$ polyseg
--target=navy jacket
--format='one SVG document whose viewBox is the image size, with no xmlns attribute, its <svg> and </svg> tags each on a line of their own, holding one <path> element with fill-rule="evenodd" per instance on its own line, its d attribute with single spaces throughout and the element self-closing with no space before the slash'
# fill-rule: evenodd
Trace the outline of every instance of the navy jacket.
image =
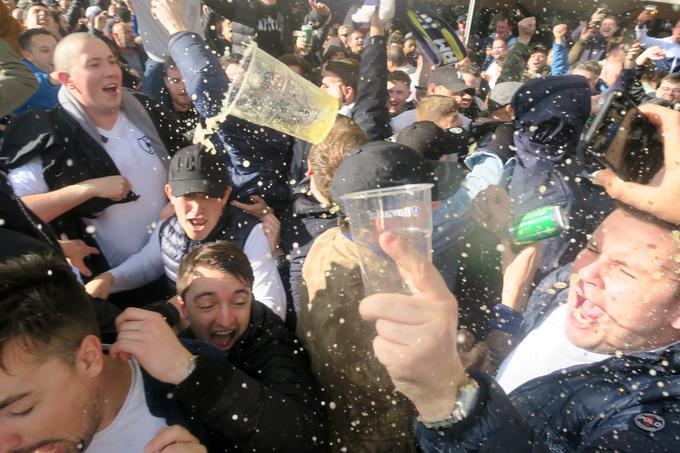
<svg viewBox="0 0 680 453">
<path fill-rule="evenodd" d="M 293 143 L 293 137 L 242 120 L 233 116 L 228 116 L 211 140 L 219 152 L 223 153 L 228 166 L 233 186 L 233 197 L 242 201 L 249 202 L 248 195 L 257 194 L 262 195 L 268 202 L 290 200 L 290 192 L 287 179 Z M 172 36 L 169 43 L 169 51 L 184 78 L 187 90 L 194 97 L 194 105 L 201 118 L 210 118 L 218 114 L 222 107 L 222 102 L 229 89 L 229 81 L 217 57 L 207 46 L 199 35 L 188 32 L 181 32 Z"/>
<path fill-rule="evenodd" d="M 516 219 L 533 210 L 548 205 L 556 205 L 565 209 L 571 228 L 558 236 L 540 242 L 542 257 L 536 281 L 540 280 L 553 270 L 572 261 L 585 244 L 587 234 L 591 233 L 613 209 L 613 204 L 601 187 L 595 186 L 588 180 L 582 158 L 577 151 L 578 140 L 590 112 L 590 90 L 584 77 L 578 76 L 556 76 L 545 78 L 533 79 L 524 84 L 511 101 L 515 112 L 515 130 L 514 140 L 517 162 L 511 181 L 509 194 L 512 201 L 512 217 Z"/>
<path fill-rule="evenodd" d="M 425 452 L 552 452 L 556 453 L 605 451 L 659 453 L 677 452 L 680 429 L 680 344 L 676 343 L 664 350 L 611 358 L 597 363 L 577 366 L 534 379 L 517 388 L 507 397 L 491 377 L 480 373 L 471 373 L 481 385 L 478 403 L 469 417 L 447 430 L 440 431 L 430 430 L 417 423 L 416 432 L 420 444 Z M 543 281 L 530 300 L 523 329 L 525 334 L 539 324 L 555 308 L 566 300 L 568 287 L 555 293 L 555 282 L 567 282 L 572 266 L 567 266 L 554 272 Z"/>
</svg>

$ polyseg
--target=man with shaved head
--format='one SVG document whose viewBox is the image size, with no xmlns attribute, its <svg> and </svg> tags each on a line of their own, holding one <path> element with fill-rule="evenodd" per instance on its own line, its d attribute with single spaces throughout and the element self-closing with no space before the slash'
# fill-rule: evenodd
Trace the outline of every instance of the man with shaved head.
<svg viewBox="0 0 680 453">
<path fill-rule="evenodd" d="M 58 106 L 50 112 L 39 110 L 18 118 L 4 140 L 0 153 L 10 170 L 9 178 L 17 194 L 43 221 L 52 223 L 56 230 L 73 238 L 81 238 L 102 252 L 89 263 L 91 272 L 99 273 L 119 264 L 142 247 L 167 201 L 163 191 L 170 154 L 185 144 L 175 131 L 179 125 L 172 113 L 142 96 L 122 89 L 122 73 L 118 61 L 107 44 L 96 36 L 86 33 L 74 33 L 63 39 L 55 49 L 54 62 L 56 76 L 62 85 L 58 95 Z"/>
</svg>

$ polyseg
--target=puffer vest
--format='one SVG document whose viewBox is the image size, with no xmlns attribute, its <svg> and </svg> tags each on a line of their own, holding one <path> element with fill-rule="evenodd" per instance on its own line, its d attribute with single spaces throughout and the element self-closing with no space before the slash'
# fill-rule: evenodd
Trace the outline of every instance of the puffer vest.
<svg viewBox="0 0 680 453">
<path fill-rule="evenodd" d="M 194 249 L 204 244 L 221 240 L 226 240 L 232 243 L 242 250 L 253 228 L 260 222 L 254 217 L 234 207 L 227 205 L 224 210 L 221 219 L 213 230 L 204 240 L 198 241 L 191 240 L 183 230 L 176 215 L 168 219 L 160 226 L 160 245 L 165 273 L 174 285 L 176 281 L 178 269 L 183 258 Z"/>
</svg>

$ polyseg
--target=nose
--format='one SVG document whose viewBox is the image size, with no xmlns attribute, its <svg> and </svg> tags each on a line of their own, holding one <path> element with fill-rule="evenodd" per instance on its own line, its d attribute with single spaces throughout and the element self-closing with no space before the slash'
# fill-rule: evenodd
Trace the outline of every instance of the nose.
<svg viewBox="0 0 680 453">
<path fill-rule="evenodd" d="M 577 271 L 579 278 L 583 281 L 586 286 L 593 287 L 598 289 L 602 289 L 604 287 L 603 272 L 604 269 L 602 263 L 599 258 L 586 264 Z"/>
<path fill-rule="evenodd" d="M 21 437 L 17 434 L 8 433 L 0 432 L 0 453 L 8 453 L 15 450 L 19 448 L 21 444 Z"/>
<path fill-rule="evenodd" d="M 228 303 L 221 303 L 220 306 L 219 318 L 218 321 L 221 326 L 228 327 L 235 324 L 233 312 L 231 311 Z"/>
</svg>

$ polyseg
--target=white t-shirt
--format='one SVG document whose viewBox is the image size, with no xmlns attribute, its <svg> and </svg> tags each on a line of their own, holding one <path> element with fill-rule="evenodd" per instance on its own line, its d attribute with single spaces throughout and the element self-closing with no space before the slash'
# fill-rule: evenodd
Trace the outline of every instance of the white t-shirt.
<svg viewBox="0 0 680 453">
<path fill-rule="evenodd" d="M 254 279 L 252 291 L 255 299 L 268 307 L 285 321 L 286 309 L 286 297 L 282 281 L 261 223 L 254 226 L 244 244 L 243 251 L 246 255 L 252 267 Z M 160 243 L 160 223 L 154 231 L 146 245 L 138 252 L 132 255 L 122 263 L 110 270 L 115 279 L 112 288 L 112 293 L 133 289 L 153 281 L 163 274 L 164 267 Z M 174 282 L 176 279 L 176 269 L 171 272 L 166 268 L 166 276 Z"/>
<path fill-rule="evenodd" d="M 123 452 L 136 453 L 142 453 L 146 444 L 163 428 L 168 426 L 163 418 L 155 417 L 150 413 L 147 405 L 142 374 L 138 364 L 134 359 L 130 362 L 132 370 L 132 384 L 123 405 L 111 424 L 104 429 L 96 433 L 86 452 L 91 453 L 119 453 Z"/>
<path fill-rule="evenodd" d="M 408 110 L 390 119 L 390 123 L 393 133 L 397 134 L 396 133 L 409 126 L 416 122 L 416 109 L 411 109 L 413 110 Z M 469 130 L 472 120 L 464 115 L 460 114 L 459 116 L 462 122 L 462 126 L 464 130 Z"/>
<path fill-rule="evenodd" d="M 146 243 L 158 220 L 161 209 L 168 203 L 163 189 L 167 179 L 167 172 L 156 152 L 150 145 L 147 137 L 127 117 L 124 113 L 120 112 L 116 123 L 110 131 L 98 128 L 99 133 L 106 138 L 105 149 L 122 175 L 128 179 L 132 191 L 140 196 L 136 201 L 114 204 L 99 213 L 97 217 L 92 219 L 83 219 L 87 226 L 95 229 L 94 235 L 101 253 L 103 253 L 111 267 L 116 266 L 141 249 Z M 9 179 L 18 196 L 50 192 L 43 176 L 41 159 L 37 157 L 26 164 L 10 172 Z"/>
<path fill-rule="evenodd" d="M 568 305 L 564 304 L 554 310 L 538 327 L 531 331 L 517 347 L 505 360 L 497 373 L 496 380 L 508 395 L 514 389 L 535 378 L 547 375 L 556 371 L 574 366 L 598 362 L 607 359 L 608 355 L 594 353 L 577 347 L 566 337 L 565 326 Z"/>
</svg>

